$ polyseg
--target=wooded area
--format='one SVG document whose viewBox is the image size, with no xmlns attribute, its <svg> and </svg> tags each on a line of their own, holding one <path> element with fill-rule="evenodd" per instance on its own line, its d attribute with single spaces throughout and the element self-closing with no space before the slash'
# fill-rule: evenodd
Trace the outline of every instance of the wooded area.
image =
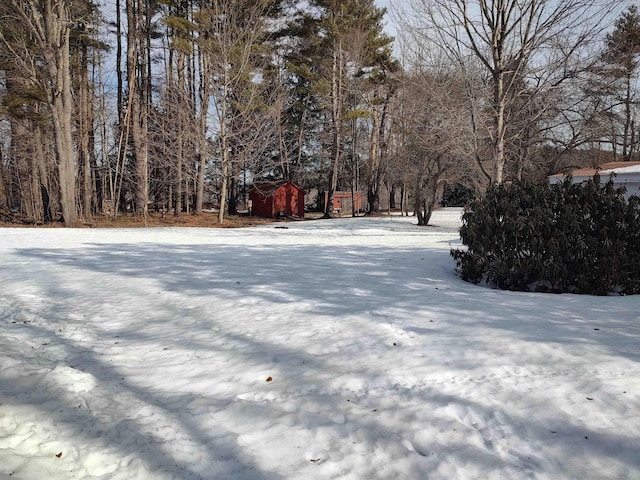
<svg viewBox="0 0 640 480">
<path fill-rule="evenodd" d="M 17 218 L 34 223 L 61 221 L 71 227 L 96 215 L 136 214 L 146 218 L 150 211 L 199 215 L 206 209 L 217 209 L 219 222 L 243 209 L 252 183 L 279 180 L 291 181 L 309 191 L 326 192 L 325 215 L 331 217 L 333 193 L 367 191 L 368 213 L 380 211 L 383 191 L 392 207 L 416 212 L 420 225 L 426 225 L 445 188 L 483 192 L 489 185 L 522 178 L 539 179 L 573 166 L 594 165 L 606 159 L 627 161 L 639 158 L 637 61 L 640 50 L 640 14 L 634 5 L 588 0 L 406 0 L 394 15 L 399 34 L 396 43 L 383 29 L 387 11 L 368 0 L 111 0 L 102 4 L 87 0 L 4 0 L 0 5 L 0 220 Z M 115 76 L 105 72 L 105 65 L 115 65 Z"/>
</svg>

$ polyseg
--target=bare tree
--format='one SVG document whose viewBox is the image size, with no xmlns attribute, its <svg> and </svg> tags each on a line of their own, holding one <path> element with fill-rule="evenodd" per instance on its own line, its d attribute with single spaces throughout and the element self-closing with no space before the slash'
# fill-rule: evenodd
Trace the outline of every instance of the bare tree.
<svg viewBox="0 0 640 480">
<path fill-rule="evenodd" d="M 415 70 L 405 75 L 401 84 L 401 126 L 402 142 L 401 155 L 398 161 L 404 162 L 403 169 L 411 173 L 411 180 L 415 211 L 419 225 L 427 226 L 434 209 L 441 199 L 445 183 L 453 183 L 461 181 L 466 177 L 478 176 L 473 161 L 473 130 L 467 112 L 464 82 L 453 69 L 444 69 L 440 71 L 423 71 Z"/>
<path fill-rule="evenodd" d="M 220 174 L 220 186 L 218 223 L 224 223 L 224 213 L 229 196 L 229 185 L 231 176 L 236 172 L 234 168 L 250 150 L 246 148 L 250 142 L 243 141 L 248 133 L 260 133 L 259 126 L 252 123 L 258 117 L 253 115 L 263 110 L 266 105 L 263 101 L 264 84 L 260 65 L 261 57 L 258 53 L 258 47 L 264 39 L 267 32 L 266 14 L 270 5 L 269 1 L 241 0 L 209 0 L 204 2 L 195 19 L 201 32 L 205 32 L 206 36 L 199 42 L 199 50 L 207 63 L 205 73 L 210 76 L 202 81 L 210 82 L 211 86 L 200 92 L 201 96 L 210 94 L 215 112 L 215 137 L 218 143 Z"/>
<path fill-rule="evenodd" d="M 374 214 L 380 210 L 380 193 L 384 183 L 388 167 L 388 137 L 390 122 L 390 108 L 396 87 L 390 82 L 386 85 L 380 85 L 367 92 L 364 96 L 369 112 L 371 122 L 369 143 L 368 160 L 367 164 L 368 170 L 367 180 L 368 214 Z"/>
<path fill-rule="evenodd" d="M 521 80 L 525 81 L 529 98 L 534 99 L 538 95 L 530 93 L 558 87 L 565 80 L 575 75 L 575 61 L 589 42 L 596 38 L 605 27 L 603 20 L 610 19 L 610 13 L 620 7 L 614 2 L 586 0 L 409 0 L 407 9 L 400 15 L 404 25 L 413 35 L 413 42 L 429 43 L 430 48 L 442 47 L 451 60 L 462 67 L 466 67 L 471 57 L 480 62 L 488 75 L 492 89 L 490 101 L 492 124 L 489 131 L 492 147 L 492 157 L 491 182 L 500 183 L 504 180 L 505 148 L 509 141 L 510 123 L 517 120 L 517 111 L 509 106 L 522 97 Z"/>
</svg>

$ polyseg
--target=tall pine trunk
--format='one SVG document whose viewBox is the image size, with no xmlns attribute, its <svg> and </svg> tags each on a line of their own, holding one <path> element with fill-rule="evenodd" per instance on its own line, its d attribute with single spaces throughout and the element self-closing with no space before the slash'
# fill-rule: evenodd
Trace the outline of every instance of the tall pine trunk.
<svg viewBox="0 0 640 480">
<path fill-rule="evenodd" d="M 334 195 L 337 189 L 339 169 L 342 156 L 342 95 L 343 71 L 342 46 L 340 41 L 333 53 L 333 58 L 331 80 L 331 98 L 332 108 L 331 112 L 332 130 L 331 159 L 331 166 L 328 185 L 327 203 L 326 201 L 324 216 L 330 218 L 333 216 L 333 203 Z"/>
<path fill-rule="evenodd" d="M 47 45 L 44 54 L 46 65 L 51 83 L 48 94 L 48 100 L 51 111 L 51 117 L 53 126 L 60 196 L 60 203 L 65 226 L 69 227 L 76 226 L 78 217 L 76 205 L 76 188 L 75 151 L 72 133 L 73 129 L 73 113 L 74 109 L 71 85 L 70 56 L 70 35 L 68 10 L 63 0 L 46 0 L 43 21 L 45 29 Z"/>
<path fill-rule="evenodd" d="M 207 120 L 210 100 L 210 96 L 209 77 L 210 79 L 209 55 L 200 48 L 198 51 L 199 66 L 200 68 L 199 97 L 200 102 L 198 115 L 197 150 L 197 168 L 196 191 L 196 199 L 194 213 L 196 215 L 201 215 L 203 211 L 205 178 L 205 172 L 207 161 L 208 148 L 207 141 Z"/>
<path fill-rule="evenodd" d="M 136 95 L 130 95 L 131 103 L 131 137 L 135 162 L 135 185 L 136 213 L 144 216 L 146 222 L 148 211 L 149 189 L 148 156 L 149 145 L 148 136 L 148 112 L 149 84 L 147 65 L 148 38 L 145 34 L 143 10 L 147 8 L 142 0 L 129 0 L 127 4 L 128 36 L 127 49 L 127 67 L 129 71 L 129 89 L 136 89 Z"/>
</svg>

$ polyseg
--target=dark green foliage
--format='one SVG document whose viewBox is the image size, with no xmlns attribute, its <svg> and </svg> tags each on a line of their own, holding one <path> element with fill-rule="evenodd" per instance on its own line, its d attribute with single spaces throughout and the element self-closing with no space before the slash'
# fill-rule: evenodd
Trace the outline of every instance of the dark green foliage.
<svg viewBox="0 0 640 480">
<path fill-rule="evenodd" d="M 634 196 L 627 202 L 624 197 L 624 188 L 615 188 L 611 179 L 603 186 L 597 176 L 584 185 L 573 184 L 570 177 L 555 185 L 525 182 L 493 186 L 484 197 L 471 202 L 463 214 L 463 225 L 460 230 L 461 237 L 468 250 L 451 250 L 463 280 L 475 283 L 484 282 L 508 290 L 586 293 L 604 295 L 614 292 L 625 294 L 640 294 L 640 198 Z"/>
<path fill-rule="evenodd" d="M 447 183 L 444 188 L 441 204 L 444 207 L 462 207 L 469 203 L 474 198 L 474 191 L 470 188 L 458 183 L 451 185 Z"/>
</svg>

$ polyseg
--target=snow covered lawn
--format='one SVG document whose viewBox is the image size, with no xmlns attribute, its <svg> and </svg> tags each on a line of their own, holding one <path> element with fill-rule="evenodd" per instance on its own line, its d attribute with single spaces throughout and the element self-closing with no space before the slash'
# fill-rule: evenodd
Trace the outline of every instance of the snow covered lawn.
<svg viewBox="0 0 640 480">
<path fill-rule="evenodd" d="M 396 479 L 640 479 L 640 297 L 596 297 L 503 292 L 466 284 L 455 276 L 449 248 L 458 244 L 458 209 L 438 211 L 428 229 L 413 226 L 414 218 L 366 218 L 280 224 L 247 229 L 130 229 L 124 230 L 0 229 L 0 479 L 7 479 Z"/>
</svg>

